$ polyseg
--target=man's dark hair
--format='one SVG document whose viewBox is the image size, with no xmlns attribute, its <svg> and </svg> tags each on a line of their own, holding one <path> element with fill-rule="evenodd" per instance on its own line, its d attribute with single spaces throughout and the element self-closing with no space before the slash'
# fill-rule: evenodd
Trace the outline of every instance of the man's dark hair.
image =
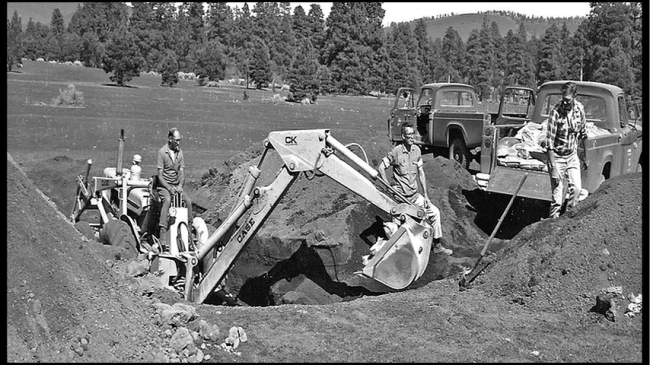
<svg viewBox="0 0 650 365">
<path fill-rule="evenodd" d="M 562 86 L 561 90 L 563 94 L 566 92 L 567 92 L 574 96 L 577 94 L 577 86 L 575 82 L 567 82 Z"/>
<path fill-rule="evenodd" d="M 411 123 L 407 122 L 405 123 L 403 123 L 401 127 L 401 134 L 405 134 L 405 129 L 411 127 L 409 128 L 413 128 L 413 125 Z"/>
<path fill-rule="evenodd" d="M 169 130 L 168 134 L 168 138 L 172 138 L 173 137 L 175 132 L 179 130 L 178 129 L 177 127 L 173 127 Z"/>
</svg>

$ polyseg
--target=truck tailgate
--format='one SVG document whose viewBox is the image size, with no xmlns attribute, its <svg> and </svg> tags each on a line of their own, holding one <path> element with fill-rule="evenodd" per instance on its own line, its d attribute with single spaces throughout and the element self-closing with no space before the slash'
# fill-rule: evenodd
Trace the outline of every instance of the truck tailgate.
<svg viewBox="0 0 650 365">
<path fill-rule="evenodd" d="M 548 173 L 502 166 L 495 166 L 490 176 L 489 182 L 486 190 L 489 192 L 506 194 L 510 195 L 514 194 L 518 185 L 525 173 L 529 173 L 527 179 L 516 196 L 549 201 L 551 201 L 551 195 L 550 178 Z"/>
</svg>

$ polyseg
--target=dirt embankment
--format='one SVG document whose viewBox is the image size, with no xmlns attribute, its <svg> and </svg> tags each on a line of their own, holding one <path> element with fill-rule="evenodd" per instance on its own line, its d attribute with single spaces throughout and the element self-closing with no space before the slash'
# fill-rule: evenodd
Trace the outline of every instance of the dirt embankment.
<svg viewBox="0 0 650 365">
<path fill-rule="evenodd" d="M 7 361 L 56 361 L 66 362 L 78 357 L 70 354 L 78 345 L 81 337 L 91 342 L 85 354 L 87 361 L 153 361 L 152 353 L 159 349 L 153 339 L 158 330 L 152 323 L 152 313 L 148 304 L 141 296 L 135 295 L 137 286 L 119 277 L 111 268 L 118 252 L 84 238 L 48 200 L 14 162 L 8 153 L 7 162 L 7 324 Z"/>
</svg>

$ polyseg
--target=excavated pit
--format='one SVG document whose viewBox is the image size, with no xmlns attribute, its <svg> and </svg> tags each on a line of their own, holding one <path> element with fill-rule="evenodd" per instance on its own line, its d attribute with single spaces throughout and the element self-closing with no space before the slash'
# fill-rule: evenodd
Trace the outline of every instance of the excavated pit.
<svg viewBox="0 0 650 365">
<path fill-rule="evenodd" d="M 356 194 L 325 176 L 309 179 L 302 174 L 297 182 L 291 187 L 237 261 L 230 272 L 227 283 L 230 291 L 246 304 L 256 306 L 291 304 L 325 304 L 354 300 L 362 296 L 381 295 L 395 291 L 382 284 L 354 273 L 362 268 L 362 256 L 367 254 L 381 232 L 378 228 L 378 221 L 389 219 L 387 215 Z M 441 209 L 444 244 L 456 252 L 450 257 L 432 254 L 425 274 L 404 290 L 416 289 L 437 280 L 457 276 L 465 268 L 472 267 L 511 197 L 480 192 L 469 172 L 453 161 L 428 153 L 423 156 L 430 199 Z M 227 215 L 251 165 L 257 165 L 263 150 L 261 144 L 253 146 L 206 174 L 196 193 L 202 200 L 212 202 L 203 216 L 210 225 L 217 226 Z M 548 209 L 538 203 L 517 199 L 489 247 L 488 253 L 499 251 L 523 227 L 539 220 Z M 386 139 L 377 137 L 362 144 L 371 166 L 375 166 L 392 146 Z M 265 158 L 265 169 L 256 186 L 269 185 L 282 164 L 278 156 L 270 153 Z"/>
</svg>

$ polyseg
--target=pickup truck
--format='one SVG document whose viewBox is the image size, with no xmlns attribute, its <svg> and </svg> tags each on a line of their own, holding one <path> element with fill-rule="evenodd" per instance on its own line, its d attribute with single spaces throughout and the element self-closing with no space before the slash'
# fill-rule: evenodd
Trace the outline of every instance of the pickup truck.
<svg viewBox="0 0 650 365">
<path fill-rule="evenodd" d="M 531 89 L 507 86 L 502 95 L 497 124 L 484 126 L 480 162 L 480 172 L 475 175 L 476 181 L 481 189 L 490 192 L 512 195 L 525 173 L 529 174 L 518 195 L 527 198 L 550 201 L 551 197 L 550 179 L 546 162 L 546 149 L 541 146 L 525 147 L 517 150 L 518 137 L 534 135 L 535 131 L 539 132 L 537 141 L 541 142 L 546 131 L 544 123 L 548 121 L 551 111 L 561 98 L 561 87 L 566 81 L 549 81 L 539 87 L 536 97 Z M 642 165 L 642 116 L 638 104 L 633 104 L 628 108 L 623 90 L 616 86 L 595 82 L 574 81 L 578 88 L 577 100 L 583 104 L 586 116 L 588 137 L 584 142 L 584 147 L 580 148 L 582 188 L 581 199 L 598 188 L 602 182 L 614 176 L 641 171 Z M 527 94 L 523 104 L 536 102 L 530 117 L 521 111 L 513 111 L 507 107 L 514 104 L 509 96 L 515 91 L 519 94 Z M 509 147 L 515 147 L 517 157 L 505 153 Z"/>
<path fill-rule="evenodd" d="M 485 127 L 496 121 L 496 114 L 490 114 L 485 106 L 480 103 L 472 86 L 459 83 L 430 83 L 420 87 L 416 94 L 412 88 L 399 88 L 388 121 L 388 135 L 393 143 L 402 142 L 401 125 L 406 122 L 412 123 L 415 128 L 415 143 L 426 151 L 435 147 L 448 149 L 449 158 L 455 160 L 467 169 L 471 161 L 478 156 L 482 143 L 482 133 Z"/>
</svg>

